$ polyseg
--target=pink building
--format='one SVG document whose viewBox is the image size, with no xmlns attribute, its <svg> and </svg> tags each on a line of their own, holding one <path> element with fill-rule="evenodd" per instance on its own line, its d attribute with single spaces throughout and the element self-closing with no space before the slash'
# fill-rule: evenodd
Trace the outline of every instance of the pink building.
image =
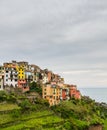
<svg viewBox="0 0 107 130">
<path fill-rule="evenodd" d="M 22 92 L 24 92 L 29 91 L 29 86 L 27 86 L 27 84 L 26 80 L 18 80 L 18 88 L 22 90 Z"/>
<path fill-rule="evenodd" d="M 71 99 L 73 97 L 76 99 L 81 99 L 81 94 L 79 90 L 76 89 L 78 88 L 74 85 L 71 85 L 69 92 L 70 90 L 70 95 Z"/>
<path fill-rule="evenodd" d="M 51 82 L 52 76 L 52 72 L 50 71 L 49 70 L 47 76 L 48 74 L 48 82 Z"/>
<path fill-rule="evenodd" d="M 62 100 L 66 100 L 67 96 L 66 98 L 66 89 L 62 89 Z"/>
</svg>

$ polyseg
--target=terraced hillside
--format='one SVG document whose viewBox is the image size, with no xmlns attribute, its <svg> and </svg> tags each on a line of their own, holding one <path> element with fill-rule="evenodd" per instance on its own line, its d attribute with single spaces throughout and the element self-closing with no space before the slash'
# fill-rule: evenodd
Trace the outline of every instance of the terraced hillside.
<svg viewBox="0 0 107 130">
<path fill-rule="evenodd" d="M 47 130 L 48 130 L 55 126 L 56 128 L 61 125 L 63 121 L 64 120 L 55 115 L 54 114 L 53 112 L 46 110 L 43 111 L 37 112 L 32 112 L 25 114 L 20 115 L 20 117 L 12 117 L 11 113 L 5 114 L 0 114 L 0 126 L 1 130 L 28 130 L 43 129 L 43 128 Z"/>
<path fill-rule="evenodd" d="M 107 108 L 103 107 L 102 105 L 98 104 L 90 98 L 84 97 L 80 100 L 77 100 L 73 99 L 68 101 L 64 101 L 60 104 L 56 106 L 49 107 L 49 105 L 47 101 L 40 98 L 36 98 L 33 102 L 29 101 L 26 97 L 26 95 L 19 96 L 14 94 L 15 93 L 7 94 L 5 92 L 1 92 L 0 95 L 1 95 L 0 100 L 0 130 L 88 130 L 88 128 L 92 125 L 99 125 L 104 126 L 104 122 L 105 124 L 105 129 L 103 130 L 106 130 L 107 120 L 105 120 L 107 117 Z"/>
</svg>

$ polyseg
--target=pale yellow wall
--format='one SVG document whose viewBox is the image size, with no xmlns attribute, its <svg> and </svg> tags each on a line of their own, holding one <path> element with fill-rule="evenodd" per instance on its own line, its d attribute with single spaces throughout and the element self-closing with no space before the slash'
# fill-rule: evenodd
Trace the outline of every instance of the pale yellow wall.
<svg viewBox="0 0 107 130">
<path fill-rule="evenodd" d="M 56 88 L 51 87 L 51 85 L 46 85 L 48 86 L 43 86 L 43 98 L 46 98 L 49 102 L 50 106 L 54 105 L 59 103 L 60 101 L 59 96 L 60 98 L 60 88 L 56 87 Z M 57 101 L 57 99 L 58 99 L 58 100 Z"/>
</svg>

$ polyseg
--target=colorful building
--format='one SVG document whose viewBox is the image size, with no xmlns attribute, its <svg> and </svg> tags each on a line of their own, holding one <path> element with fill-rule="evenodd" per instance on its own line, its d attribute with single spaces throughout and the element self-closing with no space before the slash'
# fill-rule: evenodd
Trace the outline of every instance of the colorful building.
<svg viewBox="0 0 107 130">
<path fill-rule="evenodd" d="M 29 91 L 29 87 L 27 83 L 27 79 L 25 79 L 25 67 L 26 67 L 28 66 L 20 65 L 22 66 L 18 66 L 17 71 L 18 69 L 18 88 L 19 88 L 23 91 L 21 92 Z M 28 78 L 28 77 L 27 76 L 27 78 Z"/>
<path fill-rule="evenodd" d="M 29 65 L 28 62 L 23 61 L 19 62 L 13 61 L 9 63 L 4 63 L 2 68 L 1 66 L 0 69 L 0 90 L 1 90 L 6 86 L 13 86 L 15 89 L 16 87 L 22 90 L 22 92 L 29 91 L 29 84 L 34 81 L 35 82 L 41 83 L 43 84 L 42 93 L 43 98 L 48 100 L 50 105 L 50 106 L 59 104 L 61 100 L 67 100 L 72 99 L 72 97 L 76 99 L 81 99 L 81 94 L 79 90 L 77 90 L 77 86 L 75 85 L 64 84 L 64 80 L 60 75 L 56 74 L 55 74 L 47 69 L 42 70 L 36 65 Z"/>
<path fill-rule="evenodd" d="M 2 66 L 0 66 L 0 90 L 3 90 L 4 86 L 4 67 Z"/>
<path fill-rule="evenodd" d="M 55 84 L 56 85 L 46 84 L 48 85 L 43 85 L 42 91 L 43 93 L 43 98 L 48 100 L 50 105 L 50 106 L 59 104 L 60 102 L 60 87 Z"/>
<path fill-rule="evenodd" d="M 9 67 L 5 67 L 4 78 L 4 85 L 7 86 L 11 86 L 15 88 L 16 87 L 17 87 L 18 78 L 18 74 L 16 68 L 12 68 L 11 66 Z"/>
<path fill-rule="evenodd" d="M 27 86 L 27 82 L 25 78 L 25 71 L 28 67 L 28 62 L 19 62 L 13 61 L 9 63 L 4 63 L 4 86 L 9 86 L 7 87 L 11 86 L 15 88 L 16 87 L 22 89 L 23 92 L 26 91 L 30 90 L 29 89 L 28 84 Z"/>
<path fill-rule="evenodd" d="M 75 85 L 71 85 L 70 89 L 69 87 L 70 93 L 70 98 L 81 99 L 81 94 L 79 90 L 77 90 L 77 86 Z"/>
</svg>

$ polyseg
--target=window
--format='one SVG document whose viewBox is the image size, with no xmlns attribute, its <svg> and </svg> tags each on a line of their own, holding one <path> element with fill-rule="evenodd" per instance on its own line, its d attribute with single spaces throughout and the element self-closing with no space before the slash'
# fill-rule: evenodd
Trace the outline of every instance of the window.
<svg viewBox="0 0 107 130">
<path fill-rule="evenodd" d="M 8 75 L 5 76 L 8 77 Z"/>
<path fill-rule="evenodd" d="M 58 100 L 59 99 L 57 95 L 56 99 Z"/>
<path fill-rule="evenodd" d="M 5 80 L 8 81 L 8 79 Z"/>
</svg>

